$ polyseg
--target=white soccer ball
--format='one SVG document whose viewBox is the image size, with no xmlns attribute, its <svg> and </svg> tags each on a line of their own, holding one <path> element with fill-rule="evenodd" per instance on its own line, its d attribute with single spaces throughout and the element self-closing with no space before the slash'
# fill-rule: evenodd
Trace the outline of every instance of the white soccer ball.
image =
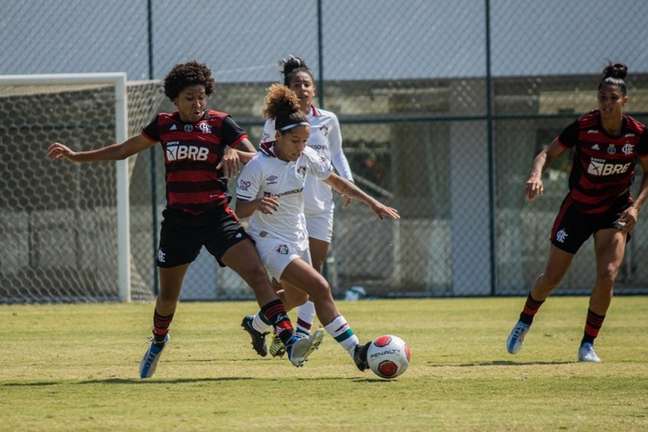
<svg viewBox="0 0 648 432">
<path fill-rule="evenodd" d="M 400 337 L 392 335 L 383 335 L 374 339 L 370 345 L 367 352 L 367 357 L 368 363 L 372 371 L 378 376 L 385 379 L 392 379 L 397 377 L 404 373 L 407 369 L 411 358 L 411 349 Z"/>
</svg>

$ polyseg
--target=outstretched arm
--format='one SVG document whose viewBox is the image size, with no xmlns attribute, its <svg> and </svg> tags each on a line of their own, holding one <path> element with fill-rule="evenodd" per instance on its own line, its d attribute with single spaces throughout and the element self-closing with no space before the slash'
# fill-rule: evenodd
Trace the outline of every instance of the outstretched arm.
<svg viewBox="0 0 648 432">
<path fill-rule="evenodd" d="M 354 184 L 334 173 L 324 180 L 335 190 L 339 193 L 359 200 L 370 208 L 382 219 L 386 217 L 396 220 L 401 218 L 400 217 L 397 210 L 393 208 L 386 206 L 364 192 Z"/>
<path fill-rule="evenodd" d="M 544 188 L 542 178 L 542 173 L 552 160 L 558 158 L 566 149 L 566 147 L 562 145 L 558 139 L 555 139 L 549 146 L 541 151 L 534 159 L 530 175 L 526 183 L 526 196 L 528 201 L 532 201 L 539 196 L 543 194 Z"/>
<path fill-rule="evenodd" d="M 48 157 L 54 160 L 63 159 L 67 159 L 76 162 L 105 161 L 108 160 L 122 160 L 132 155 L 150 147 L 157 142 L 142 134 L 131 138 L 120 144 L 112 144 L 97 149 L 77 152 L 72 150 L 65 145 L 57 142 L 51 144 L 48 149 Z"/>
</svg>

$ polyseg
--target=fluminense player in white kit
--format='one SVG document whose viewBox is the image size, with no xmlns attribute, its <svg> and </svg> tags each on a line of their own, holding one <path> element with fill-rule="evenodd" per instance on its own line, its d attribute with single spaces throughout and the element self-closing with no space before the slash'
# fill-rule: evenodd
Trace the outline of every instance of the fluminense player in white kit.
<svg viewBox="0 0 648 432">
<path fill-rule="evenodd" d="M 297 96 L 301 113 L 304 114 L 310 124 L 310 132 L 306 146 L 314 150 L 317 154 L 330 160 L 337 173 L 342 177 L 352 182 L 353 178 L 348 162 L 342 149 L 342 139 L 339 122 L 336 115 L 332 112 L 317 108 L 313 105 L 316 87 L 313 74 L 302 58 L 291 55 L 280 62 L 284 79 L 284 85 L 294 91 Z M 308 176 L 304 188 L 304 211 L 312 266 L 320 273 L 329 250 L 333 232 L 334 204 L 331 186 L 313 176 Z M 306 297 L 300 296 L 287 301 L 293 305 L 297 301 L 302 301 L 297 308 L 297 320 L 296 331 L 309 336 L 315 315 L 314 304 Z M 275 141 L 275 118 L 268 118 L 265 123 L 260 146 Z M 251 334 L 255 350 L 262 356 L 268 355 L 264 335 Z M 275 334 L 269 349 L 271 356 L 282 356 L 285 352 L 283 345 Z M 249 333 L 251 316 L 244 318 L 242 325 Z M 348 197 L 342 196 L 346 205 L 351 201 Z M 275 288 L 281 293 L 281 287 L 274 282 Z M 290 291 L 284 292 L 283 297 L 290 295 Z"/>
<path fill-rule="evenodd" d="M 328 281 L 311 265 L 306 218 L 304 213 L 305 189 L 309 177 L 328 184 L 339 193 L 360 201 L 368 206 L 381 218 L 399 219 L 398 211 L 382 204 L 362 191 L 352 183 L 334 173 L 331 161 L 306 145 L 311 128 L 307 118 L 301 111 L 298 97 L 288 87 L 276 84 L 269 89 L 266 99 L 264 116 L 275 119 L 275 140 L 262 146 L 261 150 L 243 169 L 238 179 L 236 213 L 241 218 L 250 217 L 248 232 L 254 240 L 261 259 L 270 276 L 281 283 L 284 293 L 281 297 L 287 310 L 304 302 L 307 295 L 314 304 L 317 316 L 327 332 L 349 353 L 360 370 L 368 369 L 366 353 L 369 344 L 360 345 L 359 340 L 345 319 L 336 308 Z M 256 314 L 250 321 L 251 333 L 265 334 L 271 330 L 270 324 L 264 319 L 263 314 Z M 311 335 L 312 349 L 316 349 L 323 335 L 321 330 Z"/>
</svg>

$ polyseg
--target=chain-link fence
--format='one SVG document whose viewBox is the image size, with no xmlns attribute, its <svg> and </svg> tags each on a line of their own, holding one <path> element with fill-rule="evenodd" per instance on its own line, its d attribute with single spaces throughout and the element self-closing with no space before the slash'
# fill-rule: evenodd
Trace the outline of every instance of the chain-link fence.
<svg viewBox="0 0 648 432">
<path fill-rule="evenodd" d="M 13 74 L 127 71 L 130 80 L 161 79 L 174 64 L 196 58 L 210 66 L 219 82 L 210 104 L 233 115 L 257 143 L 261 135 L 261 112 L 266 86 L 281 79 L 276 62 L 291 53 L 304 57 L 316 76 L 319 106 L 335 112 L 341 121 L 344 149 L 359 187 L 399 210 L 403 218 L 398 223 L 378 222 L 361 204 L 336 208 L 334 241 L 326 272 L 339 296 L 352 286 L 363 286 L 371 296 L 445 296 L 525 294 L 543 268 L 548 254 L 550 228 L 567 189 L 569 156 L 554 162 L 545 175 L 545 196 L 531 204 L 524 202 L 523 187 L 534 155 L 578 115 L 596 107 L 595 92 L 599 73 L 608 60 L 625 62 L 630 67 L 628 111 L 648 122 L 648 64 L 642 43 L 648 36 L 648 1 L 630 0 L 612 9 L 604 0 L 557 1 L 504 0 L 412 1 L 397 3 L 384 0 L 280 0 L 272 2 L 188 0 L 180 3 L 163 0 L 69 1 L 55 4 L 41 0 L 5 0 L 0 37 L 4 55 L 0 59 L 0 74 Z M 160 148 L 131 160 L 132 284 L 145 298 L 157 285 L 153 260 L 164 195 L 164 166 Z M 253 293 L 230 270 L 222 270 L 204 250 L 188 272 L 183 291 L 184 299 L 249 298 Z M 615 292 L 648 292 L 648 267 L 639 264 L 648 260 L 648 234 L 641 219 L 630 243 Z M 596 272 L 591 240 L 582 247 L 559 291 L 582 294 L 591 290 Z M 152 113 L 141 107 L 136 122 L 131 116 L 130 133 L 136 134 Z M 28 290 L 30 277 L 15 275 L 10 286 Z M 32 154 L 44 156 L 45 142 L 29 142 Z M 108 143 L 109 138 L 97 137 L 84 143 L 92 148 Z M 610 14 L 617 14 L 624 24 L 609 31 Z M 16 168 L 0 162 L 2 178 L 8 179 Z M 15 111 L 0 106 L 0 121 L 6 123 Z M 9 196 L 21 196 L 21 188 L 5 182 Z M 55 245 L 41 244 L 38 252 L 56 254 Z M 0 275 L 7 276 L 7 256 L 0 258 Z M 8 214 L 16 204 L 8 201 L 0 207 L 0 213 Z M 151 94 L 139 101 L 155 106 Z M 13 221 L 0 233 L 9 237 Z M 161 110 L 174 110 L 167 100 Z M 113 256 L 106 246 L 100 253 Z"/>
</svg>

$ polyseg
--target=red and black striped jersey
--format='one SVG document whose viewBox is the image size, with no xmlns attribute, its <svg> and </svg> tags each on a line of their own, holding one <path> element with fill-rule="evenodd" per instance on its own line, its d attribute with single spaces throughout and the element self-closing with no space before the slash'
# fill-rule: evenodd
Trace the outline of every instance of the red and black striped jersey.
<svg viewBox="0 0 648 432">
<path fill-rule="evenodd" d="M 227 181 L 216 167 L 220 162 L 224 153 L 225 146 L 234 146 L 247 136 L 242 128 L 237 125 L 227 113 L 208 110 L 201 121 L 193 123 L 186 123 L 181 120 L 178 112 L 158 114 L 152 122 L 143 129 L 142 134 L 161 143 L 164 153 L 166 173 L 166 189 L 167 207 L 182 210 L 192 214 L 200 214 L 209 209 L 227 204 L 229 200 L 227 193 Z"/>
<path fill-rule="evenodd" d="M 631 202 L 630 190 L 638 157 L 648 155 L 648 134 L 646 126 L 629 115 L 624 114 L 621 133 L 617 136 L 609 136 L 603 128 L 599 109 L 584 115 L 564 129 L 557 139 L 562 146 L 574 149 L 572 167 L 569 180 L 569 196 L 582 212 L 594 214 L 605 212 L 622 201 Z"/>
</svg>

